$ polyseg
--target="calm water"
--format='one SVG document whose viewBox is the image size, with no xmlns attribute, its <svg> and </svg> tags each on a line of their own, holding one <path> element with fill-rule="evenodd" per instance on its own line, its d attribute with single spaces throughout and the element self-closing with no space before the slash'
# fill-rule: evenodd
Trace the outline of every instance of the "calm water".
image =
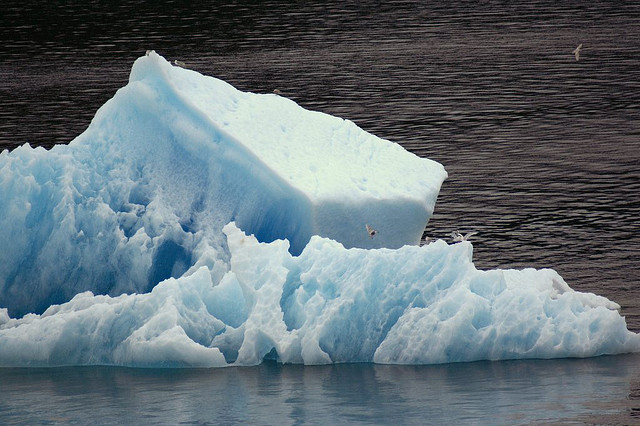
<svg viewBox="0 0 640 426">
<path fill-rule="evenodd" d="M 192 69 L 225 79 L 244 91 L 269 92 L 276 88 L 305 107 L 351 119 L 365 129 L 444 164 L 449 173 L 426 234 L 442 238 L 454 230 L 479 232 L 473 244 L 478 268 L 553 267 L 574 289 L 602 294 L 621 304 L 631 330 L 640 331 L 640 201 L 640 2 L 533 1 L 504 3 L 491 1 L 445 5 L 440 2 L 392 1 L 380 6 L 372 2 L 241 2 L 200 5 L 179 1 L 157 2 L 131 1 L 117 8 L 95 1 L 50 2 L 45 5 L 5 0 L 0 8 L 0 147 L 13 148 L 26 142 L 47 147 L 68 142 L 86 128 L 97 108 L 126 83 L 132 62 L 150 48 L 170 59 L 179 59 Z M 27 419 L 21 405 L 39 396 L 43 406 L 67 406 L 32 419 L 46 423 L 74 419 L 83 422 L 81 406 L 72 394 L 86 395 L 82 382 L 94 383 L 98 391 L 90 393 L 108 416 L 110 402 L 126 403 L 129 390 L 140 387 L 129 414 L 163 421 L 163 400 L 175 411 L 170 422 L 227 420 L 253 421 L 270 412 L 274 422 L 284 419 L 310 420 L 318 415 L 373 422 L 386 418 L 418 422 L 417 412 L 433 421 L 485 419 L 497 412 L 506 423 L 544 420 L 544 410 L 554 414 L 549 419 L 576 418 L 588 412 L 604 413 L 609 405 L 616 410 L 639 396 L 637 358 L 604 358 L 600 360 L 483 364 L 427 368 L 344 366 L 319 369 L 265 366 L 258 369 L 164 373 L 103 369 L 2 371 L 0 381 L 17 381 L 13 397 L 0 403 L 11 420 Z M 475 390 L 466 389 L 464 375 L 479 380 Z M 582 58 L 577 63 L 571 51 L 583 42 Z M 518 390 L 535 380 L 533 394 Z M 560 398 L 575 384 L 578 395 Z M 158 407 L 136 414 L 138 405 Z M 533 409 L 516 407 L 524 401 Z"/>
<path fill-rule="evenodd" d="M 255 368 L 236 368 L 205 370 L 153 370 L 98 367 L 42 369 L 0 369 L 0 422 L 4 424 L 89 424 L 227 424 L 232 423 L 282 425 L 291 424 L 334 424 L 357 423 L 382 424 L 456 424 L 607 423 L 640 423 L 640 354 L 577 360 L 487 362 L 430 366 L 388 366 L 356 364 L 312 367 L 279 365 L 268 363 Z"/>
</svg>

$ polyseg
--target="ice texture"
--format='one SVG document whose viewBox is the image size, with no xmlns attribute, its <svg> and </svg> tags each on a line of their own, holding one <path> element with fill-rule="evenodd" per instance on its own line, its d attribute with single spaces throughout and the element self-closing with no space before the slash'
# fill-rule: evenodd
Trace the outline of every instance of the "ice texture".
<svg viewBox="0 0 640 426">
<path fill-rule="evenodd" d="M 347 120 L 305 110 L 290 100 L 274 94 L 263 95 L 240 92 L 225 82 L 170 64 L 154 52 L 135 61 L 128 84 L 100 109 L 87 130 L 67 146 L 56 146 L 50 151 L 26 146 L 0 154 L 0 240 L 10 245 L 0 252 L 0 306 L 7 307 L 12 316 L 43 312 L 50 304 L 66 302 L 82 291 L 114 295 L 133 292 L 144 293 L 166 278 L 181 276 L 197 264 L 212 266 L 217 261 L 228 262 L 228 252 L 221 230 L 230 220 L 263 241 L 288 238 L 293 253 L 298 255 L 313 234 L 333 238 L 348 247 L 396 247 L 417 243 L 434 207 L 439 188 L 447 174 L 441 164 L 409 153 L 399 145 L 373 136 Z M 368 223 L 379 232 L 372 240 L 365 230 Z"/>
<path fill-rule="evenodd" d="M 335 240 L 314 236 L 299 256 L 292 256 L 286 239 L 262 244 L 230 223 L 224 228 L 231 253 L 231 268 L 216 285 L 207 267 L 203 266 L 190 275 L 163 281 L 148 293 L 113 297 L 86 292 L 76 295 L 70 302 L 50 307 L 41 315 L 31 314 L 16 320 L 0 314 L 0 364 L 32 366 L 102 364 L 152 367 L 215 367 L 231 365 L 256 365 L 268 358 L 287 363 L 323 364 L 336 362 L 427 363 L 525 358 L 582 357 L 639 350 L 640 336 L 628 331 L 615 303 L 597 295 L 574 292 L 554 270 L 508 270 L 478 271 L 471 261 L 472 245 L 468 242 L 452 245 L 440 240 L 425 246 L 405 246 L 399 249 L 347 249 Z"/>
<path fill-rule="evenodd" d="M 129 83 L 99 110 L 88 129 L 68 145 L 47 150 L 26 146 L 0 153 L 0 309 L 0 366 L 117 365 L 144 367 L 213 367 L 257 364 L 268 358 L 287 363 L 323 364 L 339 362 L 436 363 L 490 359 L 577 357 L 640 351 L 640 335 L 628 331 L 615 303 L 593 294 L 574 292 L 554 270 L 477 270 L 472 263 L 472 245 L 468 242 L 450 245 L 440 240 L 419 248 L 418 243 L 446 174 L 441 164 L 408 153 L 398 145 L 365 132 L 350 121 L 303 109 L 285 97 L 240 92 L 223 81 L 172 65 L 153 52 L 135 61 Z M 373 239 L 366 231 L 366 223 L 378 231 Z"/>
</svg>

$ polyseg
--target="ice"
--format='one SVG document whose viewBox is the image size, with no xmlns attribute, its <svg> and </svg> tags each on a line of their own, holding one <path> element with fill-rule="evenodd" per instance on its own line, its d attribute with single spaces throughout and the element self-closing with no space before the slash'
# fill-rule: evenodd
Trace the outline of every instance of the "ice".
<svg viewBox="0 0 640 426">
<path fill-rule="evenodd" d="M 128 84 L 100 109 L 87 130 L 67 146 L 55 146 L 50 152 L 25 146 L 0 155 L 0 241 L 11 241 L 11 249 L 0 251 L 0 302 L 13 316 L 42 311 L 53 303 L 62 303 L 86 289 L 101 294 L 147 292 L 165 278 L 181 276 L 197 263 L 212 266 L 217 260 L 228 261 L 228 251 L 220 229 L 231 220 L 264 242 L 286 237 L 294 254 L 299 253 L 313 234 L 330 237 L 349 247 L 396 247 L 417 243 L 432 212 L 445 172 L 441 164 L 415 156 L 394 143 L 375 137 L 347 120 L 304 109 L 284 97 L 240 92 L 225 82 L 171 65 L 154 52 L 135 61 Z M 375 239 L 370 239 L 364 225 L 373 225 L 379 231 Z"/>
<path fill-rule="evenodd" d="M 41 315 L 30 314 L 19 320 L 0 314 L 0 364 L 33 366 L 101 364 L 153 367 L 215 367 L 231 365 L 255 365 L 268 358 L 287 363 L 321 364 L 338 362 L 425 363 L 523 358 L 580 357 L 640 350 L 640 335 L 629 332 L 616 304 L 596 295 L 572 291 L 554 270 L 476 270 L 471 261 L 472 247 L 469 242 L 451 245 L 439 240 L 427 246 L 405 246 L 399 249 L 347 249 L 334 240 L 314 236 L 299 257 L 290 255 L 286 239 L 263 244 L 231 224 L 224 228 L 231 253 L 231 268 L 216 286 L 207 267 L 201 267 L 191 275 L 163 281 L 148 293 L 113 297 L 83 292 L 64 305 L 52 306 Z"/>
<path fill-rule="evenodd" d="M 71 143 L 48 151 L 26 145 L 0 154 L 0 239 L 6 247 L 0 251 L 0 366 L 38 366 L 102 364 L 147 367 L 213 367 L 257 364 L 268 358 L 287 363 L 323 364 L 336 362 L 435 363 L 489 359 L 579 357 L 640 351 L 640 335 L 629 332 L 616 304 L 596 295 L 573 291 L 553 270 L 475 270 L 470 242 L 449 245 L 441 239 L 423 247 L 417 245 L 446 173 L 440 164 L 414 156 L 396 144 L 374 137 L 347 120 L 305 110 L 283 96 L 243 93 L 222 81 L 174 66 L 153 52 L 135 61 L 129 83 L 99 110 L 88 129 Z M 370 239 L 366 223 L 379 232 Z"/>
</svg>

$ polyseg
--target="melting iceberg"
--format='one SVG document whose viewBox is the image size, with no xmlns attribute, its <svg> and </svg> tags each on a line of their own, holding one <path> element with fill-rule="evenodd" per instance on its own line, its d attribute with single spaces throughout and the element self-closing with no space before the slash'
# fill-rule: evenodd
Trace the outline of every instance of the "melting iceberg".
<svg viewBox="0 0 640 426">
<path fill-rule="evenodd" d="M 603 297 L 573 291 L 554 270 L 475 270 L 470 242 L 449 245 L 440 240 L 419 248 L 418 243 L 446 174 L 441 164 L 414 156 L 395 144 L 368 134 L 349 121 L 316 112 L 307 111 L 282 96 L 242 93 L 224 82 L 172 65 L 153 52 L 135 62 L 129 83 L 98 111 L 89 128 L 67 146 L 31 149 L 28 145 L 0 154 L 0 239 L 6 247 L 0 251 L 0 366 L 109 364 L 135 366 L 183 366 L 204 367 L 259 364 L 264 359 L 311 364 L 339 362 L 436 363 L 486 359 L 580 357 L 640 350 L 640 335 L 629 332 L 616 304 Z M 367 223 L 378 231 L 373 239 L 366 231 Z"/>
</svg>

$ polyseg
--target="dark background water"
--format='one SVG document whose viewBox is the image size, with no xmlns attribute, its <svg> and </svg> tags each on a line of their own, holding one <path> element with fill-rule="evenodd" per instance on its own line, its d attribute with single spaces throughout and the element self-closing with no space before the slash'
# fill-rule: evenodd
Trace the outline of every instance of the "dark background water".
<svg viewBox="0 0 640 426">
<path fill-rule="evenodd" d="M 553 267 L 574 289 L 599 293 L 621 304 L 631 330 L 640 331 L 640 227 L 637 223 L 640 212 L 640 2 L 589 1 L 444 2 L 390 1 L 382 5 L 372 2 L 303 2 L 251 1 L 217 2 L 155 1 L 104 2 L 94 1 L 39 2 L 5 0 L 0 6 L 0 148 L 11 149 L 26 142 L 45 147 L 70 141 L 87 127 L 96 110 L 126 83 L 132 62 L 150 48 L 199 72 L 221 78 L 246 91 L 270 92 L 275 88 L 305 107 L 351 119 L 366 130 L 399 143 L 415 153 L 442 162 L 449 173 L 426 233 L 433 237 L 445 237 L 453 230 L 480 232 L 474 239 L 475 261 L 478 268 Z M 583 43 L 581 61 L 576 61 L 571 50 Z M 639 379 L 634 369 L 635 390 Z"/>
</svg>

